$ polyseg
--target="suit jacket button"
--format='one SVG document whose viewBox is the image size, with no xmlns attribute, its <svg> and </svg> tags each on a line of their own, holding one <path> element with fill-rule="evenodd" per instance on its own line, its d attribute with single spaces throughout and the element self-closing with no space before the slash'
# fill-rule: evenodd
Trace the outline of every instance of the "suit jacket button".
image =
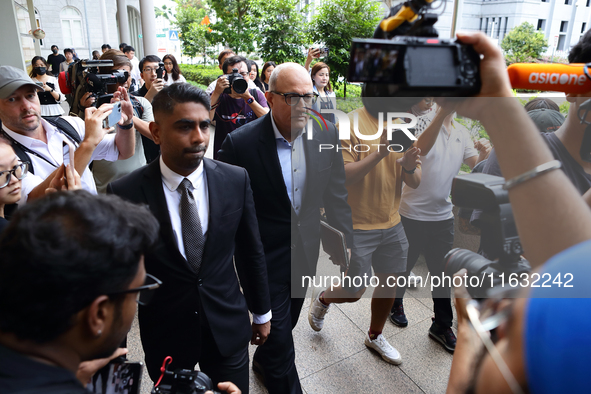
<svg viewBox="0 0 591 394">
<path fill-rule="evenodd" d="M 300 227 L 301 226 L 301 222 L 298 221 L 297 226 Z"/>
<path fill-rule="evenodd" d="M 203 281 L 204 280 L 200 279 L 198 281 L 199 286 L 201 287 L 203 285 Z"/>
</svg>

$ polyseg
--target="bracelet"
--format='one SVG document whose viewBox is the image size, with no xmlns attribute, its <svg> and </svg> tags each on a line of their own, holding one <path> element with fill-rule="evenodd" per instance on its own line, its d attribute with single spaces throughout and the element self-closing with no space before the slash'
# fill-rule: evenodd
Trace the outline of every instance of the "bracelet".
<svg viewBox="0 0 591 394">
<path fill-rule="evenodd" d="M 414 167 L 411 171 L 406 170 L 402 165 L 402 169 L 405 173 L 410 174 L 414 174 L 416 170 L 417 167 L 415 165 L 415 169 Z"/>
<path fill-rule="evenodd" d="M 551 171 L 561 168 L 562 165 L 560 161 L 556 160 L 553 160 L 544 164 L 537 166 L 531 170 L 524 173 L 505 182 L 503 186 L 503 190 L 508 190 L 522 183 Z"/>
<path fill-rule="evenodd" d="M 134 125 L 133 120 L 127 125 L 123 125 L 117 124 L 118 127 L 122 130 L 128 130 L 132 128 L 133 128 Z"/>
</svg>

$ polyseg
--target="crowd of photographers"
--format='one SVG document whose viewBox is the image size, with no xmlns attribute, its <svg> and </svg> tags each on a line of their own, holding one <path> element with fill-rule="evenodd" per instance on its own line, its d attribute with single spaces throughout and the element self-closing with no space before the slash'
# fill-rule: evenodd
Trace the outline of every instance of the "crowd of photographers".
<svg viewBox="0 0 591 394">
<path fill-rule="evenodd" d="M 591 121 L 586 105 L 590 92 L 565 95 L 571 106 L 566 119 L 551 100 L 533 99 L 524 108 L 514 99 L 501 50 L 482 34 L 458 34 L 458 41 L 471 46 L 481 55 L 482 88 L 476 97 L 461 101 L 427 98 L 405 111 L 418 117 L 414 145 L 402 153 L 379 148 L 389 143 L 372 111 L 365 106 L 350 113 L 351 139 L 338 141 L 337 117 L 306 131 L 308 110 L 337 109 L 328 79 L 329 67 L 318 61 L 322 50 L 310 49 L 306 65 L 265 63 L 260 76 L 257 64 L 226 49 L 218 57 L 221 76 L 204 91 L 186 84 L 174 56 L 135 58 L 135 48 L 123 43 L 118 51 L 105 44 L 96 66 L 94 79 L 77 79 L 75 51 L 68 49 L 35 62 L 31 76 L 7 65 L 0 68 L 0 309 L 0 392 L 82 393 L 92 374 L 126 351 L 116 349 L 124 342 L 139 303 L 140 328 L 150 378 L 158 383 L 164 355 L 173 355 L 172 368 L 193 369 L 197 361 L 220 390 L 230 393 L 248 392 L 248 342 L 258 346 L 252 367 L 271 393 L 301 393 L 292 334 L 305 300 L 299 277 L 315 274 L 320 242 L 320 207 L 325 211 L 328 223 L 343 233 L 348 249 L 346 275 L 355 277 L 374 272 L 383 284 L 390 278 L 407 277 L 422 252 L 431 276 L 473 274 L 471 266 L 452 255 L 454 217 L 449 196 L 461 165 L 506 179 L 496 185 L 507 191 L 521 247 L 503 255 L 482 209 L 460 213 L 460 227 L 481 235 L 481 254 L 508 266 L 514 258 L 527 267 L 521 273 L 563 279 L 568 272 L 573 288 L 524 286 L 517 296 L 503 288 L 479 298 L 466 286 L 455 286 L 457 337 L 452 328 L 451 286 L 433 290 L 434 316 L 428 335 L 454 354 L 447 392 L 516 393 L 584 392 L 587 387 L 584 358 L 591 345 L 588 333 L 590 299 L 585 290 L 591 252 L 591 164 L 580 150 Z M 402 356 L 381 333 L 388 320 L 400 327 L 407 327 L 403 287 L 374 288 L 365 345 L 391 364 L 401 364 Z M 357 302 L 367 287 L 345 285 L 313 294 L 308 315 L 311 328 L 321 332 L 331 303 Z M 74 116 L 41 116 L 42 105 L 56 105 L 63 99 L 54 77 L 65 71 L 72 91 L 66 96 Z M 453 122 L 456 115 L 480 121 L 492 140 L 474 140 Z M 591 63 L 591 34 L 589 30 L 570 52 L 569 63 Z M 214 161 L 204 159 L 211 122 L 215 122 Z M 322 143 L 340 144 L 341 150 L 317 152 Z M 460 272 L 448 272 L 445 263 L 451 259 Z M 91 89 L 101 80 L 109 81 L 99 93 Z M 176 391 L 167 378 L 161 392 Z M 354 149 L 362 142 L 372 146 L 367 152 Z M 358 135 L 375 136 L 374 141 L 360 140 Z"/>
</svg>

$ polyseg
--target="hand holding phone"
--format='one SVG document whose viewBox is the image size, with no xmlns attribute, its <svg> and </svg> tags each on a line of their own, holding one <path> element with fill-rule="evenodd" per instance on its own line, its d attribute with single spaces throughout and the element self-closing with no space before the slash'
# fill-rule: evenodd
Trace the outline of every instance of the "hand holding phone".
<svg viewBox="0 0 591 394">
<path fill-rule="evenodd" d="M 121 111 L 121 102 L 115 102 L 117 103 L 113 103 L 113 107 L 112 111 L 108 116 L 103 122 L 103 127 L 104 129 L 108 129 L 115 126 L 121 119 L 122 116 Z"/>
</svg>

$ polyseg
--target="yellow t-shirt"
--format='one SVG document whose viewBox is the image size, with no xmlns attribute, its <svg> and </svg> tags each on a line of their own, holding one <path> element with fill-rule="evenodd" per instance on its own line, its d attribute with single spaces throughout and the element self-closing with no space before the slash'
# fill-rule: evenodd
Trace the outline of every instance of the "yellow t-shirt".
<svg viewBox="0 0 591 394">
<path fill-rule="evenodd" d="M 364 230 L 387 229 L 397 225 L 400 221 L 399 209 L 402 186 L 402 166 L 395 161 L 403 156 L 403 153 L 392 152 L 384 158 L 360 181 L 347 186 L 348 194 L 348 202 L 352 210 L 353 229 Z M 373 118 L 363 107 L 348 114 L 351 127 L 350 140 L 341 140 L 343 158 L 345 166 L 349 163 L 358 162 L 377 151 L 380 141 L 380 137 L 373 140 L 361 140 L 354 134 L 354 115 L 358 114 L 358 124 L 359 132 L 364 135 L 374 135 L 379 129 L 386 129 L 386 122 L 379 126 L 377 119 Z M 381 150 L 386 149 L 385 145 L 381 146 Z"/>
</svg>

